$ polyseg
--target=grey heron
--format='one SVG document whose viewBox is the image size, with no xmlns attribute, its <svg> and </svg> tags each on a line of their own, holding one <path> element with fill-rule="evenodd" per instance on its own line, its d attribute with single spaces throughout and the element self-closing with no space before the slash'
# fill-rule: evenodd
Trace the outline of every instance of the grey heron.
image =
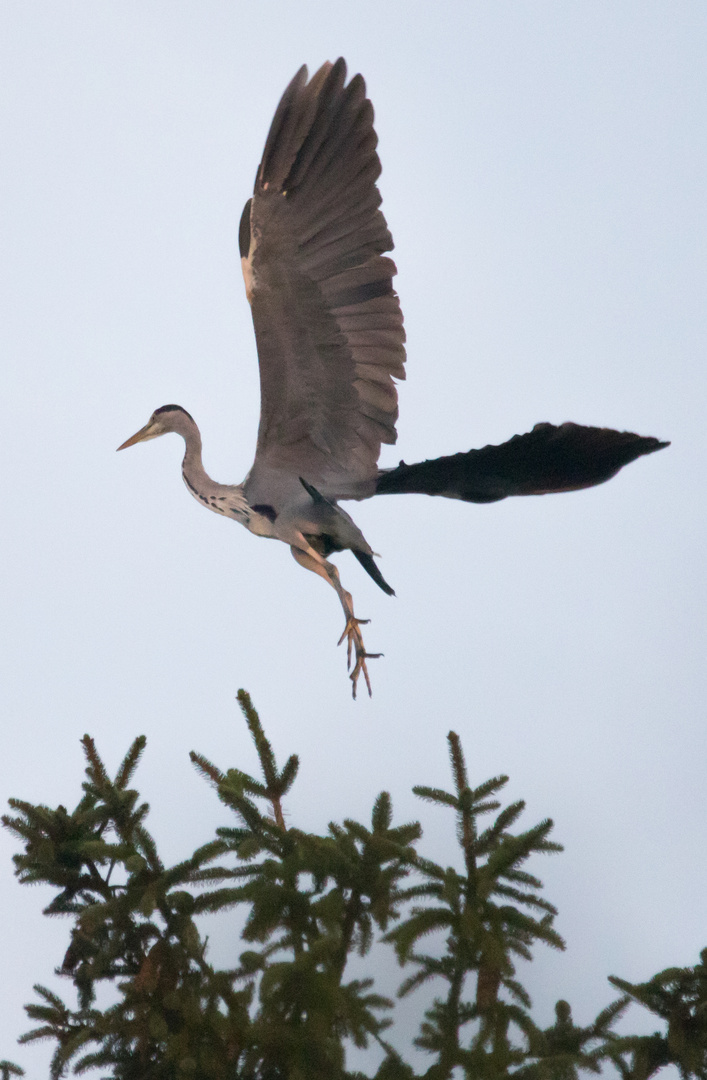
<svg viewBox="0 0 707 1080">
<path fill-rule="evenodd" d="M 367 654 L 350 592 L 343 587 L 330 554 L 349 549 L 384 592 L 394 595 L 375 563 L 373 550 L 340 502 L 411 491 L 485 504 L 511 496 L 576 490 L 606 481 L 624 465 L 669 444 L 650 437 L 566 423 L 558 427 L 544 422 L 500 445 L 381 471 L 377 464 L 382 443 L 396 442 L 397 394 L 394 379 L 404 379 L 405 335 L 399 300 L 392 283 L 397 268 L 387 254 L 393 247 L 376 184 L 380 171 L 371 105 L 360 74 L 346 83 L 346 64 L 341 60 L 324 64 L 308 82 L 307 67 L 301 67 L 283 94 L 270 128 L 252 194 L 241 216 L 239 244 L 247 296 L 251 306 L 260 368 L 261 413 L 254 464 L 241 485 L 223 485 L 212 480 L 203 469 L 200 431 L 189 413 L 178 405 L 163 405 L 119 450 L 173 431 L 185 440 L 182 476 L 192 495 L 212 511 L 240 522 L 252 533 L 288 543 L 296 562 L 327 580 L 337 594 L 346 618 L 343 635 L 354 698 L 361 673 L 371 693 L 366 660 L 380 654 Z"/>
</svg>

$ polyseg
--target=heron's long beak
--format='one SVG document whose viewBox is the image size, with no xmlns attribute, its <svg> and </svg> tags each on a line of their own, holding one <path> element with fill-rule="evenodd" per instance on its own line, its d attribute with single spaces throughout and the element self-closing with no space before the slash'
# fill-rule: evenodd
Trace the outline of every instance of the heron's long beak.
<svg viewBox="0 0 707 1080">
<path fill-rule="evenodd" d="M 151 421 L 116 449 L 119 451 L 142 441 L 157 437 L 159 433 L 153 430 L 153 423 Z"/>
</svg>

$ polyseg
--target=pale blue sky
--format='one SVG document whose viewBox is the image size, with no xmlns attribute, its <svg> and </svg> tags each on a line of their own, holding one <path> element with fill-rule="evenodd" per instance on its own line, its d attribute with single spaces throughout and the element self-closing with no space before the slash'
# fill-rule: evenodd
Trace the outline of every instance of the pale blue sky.
<svg viewBox="0 0 707 1080">
<path fill-rule="evenodd" d="M 422 815 L 430 842 L 446 843 L 437 815 L 409 795 L 413 783 L 447 784 L 446 731 L 462 734 L 473 779 L 510 772 L 510 796 L 528 799 L 527 823 L 552 815 L 565 855 L 538 866 L 569 947 L 565 956 L 541 955 L 529 981 L 541 1018 L 564 995 L 584 1022 L 612 997 L 606 974 L 640 980 L 669 965 L 693 963 L 705 944 L 705 789 L 705 144 L 707 12 L 703 3 L 599 2 L 269 3 L 6 0 L 0 7 L 0 327 L 5 456 L 1 673 L 4 750 L 0 764 L 0 796 L 75 802 L 83 767 L 78 738 L 88 730 L 113 767 L 138 732 L 149 736 L 139 780 L 166 858 L 180 859 L 225 819 L 211 793 L 190 769 L 186 754 L 195 747 L 221 765 L 254 763 L 233 699 L 238 686 L 249 688 L 279 755 L 300 752 L 304 767 L 290 807 L 293 822 L 321 829 L 331 817 L 367 815 L 379 789 L 389 788 L 401 818 Z M 339 637 L 342 617 L 333 591 L 295 565 L 284 545 L 268 544 L 198 508 L 182 486 L 176 437 L 114 453 L 161 403 L 180 402 L 202 427 L 206 467 L 218 481 L 240 481 L 251 463 L 259 408 L 255 347 L 237 259 L 237 227 L 276 102 L 297 67 L 342 55 L 365 76 L 376 111 L 385 213 L 393 233 L 408 337 L 408 382 L 402 386 L 398 447 L 385 450 L 385 464 L 503 441 L 543 420 L 595 423 L 673 440 L 671 449 L 630 466 L 609 484 L 586 492 L 477 507 L 411 496 L 349 504 L 398 596 L 384 597 L 349 555 L 338 560 L 367 628 L 375 696 L 351 702 Z M 48 1047 L 16 1050 L 33 981 L 51 982 L 69 927 L 39 915 L 47 896 L 19 888 L 11 874 L 12 842 L 2 837 L 0 857 L 4 969 L 16 974 L 0 987 L 0 1053 L 44 1076 Z M 212 937 L 217 955 L 232 956 L 234 945 L 223 928 Z"/>
</svg>

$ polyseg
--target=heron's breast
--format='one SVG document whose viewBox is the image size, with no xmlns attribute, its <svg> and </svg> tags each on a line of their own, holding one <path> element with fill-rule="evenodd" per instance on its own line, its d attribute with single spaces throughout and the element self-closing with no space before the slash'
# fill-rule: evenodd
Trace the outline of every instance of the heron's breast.
<svg viewBox="0 0 707 1080">
<path fill-rule="evenodd" d="M 186 486 L 196 501 L 218 514 L 239 522 L 247 526 L 250 512 L 247 502 L 242 495 L 238 496 L 235 492 L 225 486 L 213 491 L 207 490 L 201 491 L 189 478 L 183 470 L 182 474 Z"/>
<path fill-rule="evenodd" d="M 246 525 L 249 530 L 256 535 L 271 538 L 276 538 L 277 534 L 274 528 L 277 515 L 273 507 L 268 505 L 258 505 L 249 507 L 249 516 Z"/>
</svg>

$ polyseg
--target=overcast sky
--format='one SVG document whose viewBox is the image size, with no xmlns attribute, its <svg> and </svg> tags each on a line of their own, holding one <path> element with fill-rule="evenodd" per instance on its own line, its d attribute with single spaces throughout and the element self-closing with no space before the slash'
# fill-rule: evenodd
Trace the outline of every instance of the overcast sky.
<svg viewBox="0 0 707 1080">
<path fill-rule="evenodd" d="M 181 859 L 227 818 L 186 757 L 194 747 L 222 766 L 254 767 L 254 755 L 233 698 L 239 686 L 250 690 L 280 759 L 298 751 L 303 769 L 289 805 L 291 822 L 321 830 L 331 818 L 368 815 L 377 792 L 389 788 L 400 820 L 422 815 L 431 854 L 444 863 L 453 860 L 451 821 L 410 796 L 413 783 L 448 786 L 447 730 L 461 733 L 474 783 L 507 771 L 510 797 L 527 798 L 526 826 L 551 815 L 566 854 L 531 866 L 544 879 L 569 951 L 543 954 L 527 978 L 542 1020 L 551 1021 L 554 998 L 567 997 L 583 1023 L 612 998 L 608 973 L 639 981 L 670 965 L 693 964 L 705 944 L 705 471 L 705 137 L 707 10 L 702 2 L 311 2 L 4 1 L 0 6 L 1 368 L 4 438 L 0 678 L 3 724 L 0 795 L 75 805 L 84 766 L 78 740 L 88 730 L 113 770 L 136 733 L 149 737 L 137 784 L 154 807 L 150 823 L 167 860 Z M 349 554 L 337 561 L 367 627 L 374 695 L 352 702 L 341 648 L 341 611 L 332 589 L 295 565 L 288 551 L 201 510 L 184 488 L 175 436 L 114 454 L 158 405 L 178 401 L 201 426 L 206 469 L 220 482 L 240 482 L 252 462 L 259 409 L 256 353 L 237 252 L 237 227 L 278 97 L 301 63 L 315 67 L 341 54 L 365 76 L 376 111 L 384 211 L 396 241 L 397 282 L 408 330 L 408 382 L 402 385 L 398 446 L 384 450 L 384 465 L 500 442 L 540 421 L 599 424 L 672 440 L 672 446 L 590 491 L 478 506 L 406 496 L 348 505 L 398 596 L 382 594 Z M 11 874 L 12 840 L 1 838 L 0 1053 L 44 1077 L 50 1047 L 15 1048 L 34 981 L 72 990 L 50 974 L 63 955 L 69 924 L 41 918 L 49 894 L 21 889 Z M 223 926 L 212 935 L 215 962 L 235 959 L 238 944 Z"/>
</svg>

